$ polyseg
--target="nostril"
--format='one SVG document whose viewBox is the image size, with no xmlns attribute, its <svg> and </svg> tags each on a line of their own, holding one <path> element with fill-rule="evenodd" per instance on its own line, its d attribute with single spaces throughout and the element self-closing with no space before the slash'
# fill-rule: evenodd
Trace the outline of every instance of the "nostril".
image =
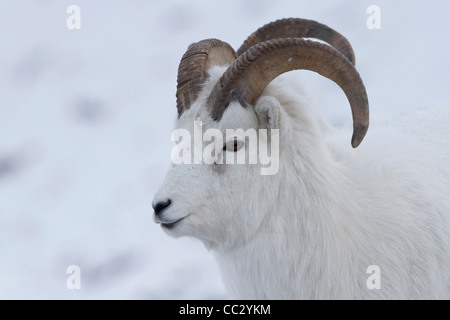
<svg viewBox="0 0 450 320">
<path fill-rule="evenodd" d="M 163 210 L 169 206 L 170 206 L 171 202 L 171 199 L 167 199 L 166 201 L 161 201 L 155 204 L 153 207 L 155 214 L 155 215 L 159 215 Z"/>
</svg>

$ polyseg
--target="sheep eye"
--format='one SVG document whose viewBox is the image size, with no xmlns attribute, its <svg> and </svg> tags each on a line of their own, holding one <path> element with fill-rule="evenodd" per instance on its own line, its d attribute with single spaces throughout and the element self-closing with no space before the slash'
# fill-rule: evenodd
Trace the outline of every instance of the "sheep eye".
<svg viewBox="0 0 450 320">
<path fill-rule="evenodd" d="M 233 152 L 235 152 L 242 148 L 243 144 L 244 145 L 243 141 L 238 140 L 236 137 L 235 138 L 226 142 L 224 148 L 223 147 L 224 152 L 225 150 Z"/>
</svg>

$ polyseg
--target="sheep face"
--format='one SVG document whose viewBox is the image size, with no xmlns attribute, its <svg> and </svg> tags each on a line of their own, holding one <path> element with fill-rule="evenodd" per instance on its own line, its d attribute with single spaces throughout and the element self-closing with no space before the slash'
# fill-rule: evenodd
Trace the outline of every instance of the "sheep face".
<svg viewBox="0 0 450 320">
<path fill-rule="evenodd" d="M 259 144 L 267 143 L 266 148 L 272 156 L 278 152 L 279 130 L 279 118 L 282 111 L 280 104 L 275 98 L 267 97 L 260 98 L 254 107 L 243 107 L 237 102 L 231 102 L 220 121 L 214 121 L 206 107 L 206 99 L 209 87 L 213 85 L 220 75 L 219 71 L 216 76 L 212 75 L 210 80 L 205 86 L 203 93 L 191 107 L 182 114 L 177 123 L 177 128 L 174 133 L 183 133 L 183 141 L 179 141 L 172 151 L 172 163 L 163 183 L 153 200 L 155 222 L 160 223 L 164 231 L 171 236 L 191 236 L 201 239 L 208 247 L 219 246 L 232 246 L 247 240 L 255 234 L 264 218 L 258 206 L 264 206 L 264 203 L 256 204 L 248 199 L 262 198 L 275 204 L 275 199 L 271 200 L 267 190 L 267 183 L 273 186 L 278 172 L 278 158 L 271 157 L 271 164 L 261 162 L 258 156 L 256 163 L 250 160 L 256 149 L 249 145 L 255 141 L 250 137 L 238 133 L 255 134 Z M 178 156 L 182 153 L 188 160 L 178 164 L 173 163 L 174 155 Z M 182 144 L 186 146 L 185 139 L 189 139 L 189 151 L 176 149 Z M 195 158 L 196 147 L 201 149 L 201 159 Z M 271 167 L 274 174 L 264 174 L 264 169 Z M 212 140 L 208 136 L 211 132 L 216 133 Z M 245 159 L 243 165 L 237 158 Z M 199 132 L 203 137 L 199 144 Z M 230 130 L 236 134 L 230 136 Z M 222 133 L 220 138 L 217 133 Z"/>
<path fill-rule="evenodd" d="M 229 44 L 216 39 L 206 39 L 191 45 L 181 59 L 177 79 L 177 108 L 179 117 L 176 131 L 172 137 L 178 143 L 172 155 L 172 165 L 163 184 L 153 200 L 155 222 L 160 223 L 165 231 L 173 236 L 187 235 L 199 238 L 208 246 L 230 246 L 246 243 L 260 228 L 267 213 L 280 211 L 275 206 L 281 202 L 278 198 L 279 192 L 283 179 L 293 176 L 293 170 L 300 170 L 293 162 L 295 150 L 302 147 L 314 134 L 301 135 L 302 139 L 292 144 L 294 132 L 300 128 L 307 131 L 313 127 L 301 125 L 308 117 L 295 117 L 303 111 L 289 111 L 290 95 L 279 95 L 284 90 L 272 90 L 273 80 L 284 73 L 295 70 L 307 70 L 314 71 L 336 82 L 344 91 L 349 100 L 354 120 L 352 146 L 357 147 L 364 137 L 368 127 L 368 103 L 364 85 L 354 66 L 354 59 L 350 45 L 341 35 L 315 22 L 300 20 L 288 20 L 269 25 L 269 29 L 288 24 L 279 30 L 292 30 L 291 21 L 308 34 L 312 24 L 317 31 L 312 32 L 322 38 L 323 29 L 327 35 L 324 40 L 338 48 L 299 38 L 297 32 L 291 37 L 278 38 L 279 32 L 270 33 L 262 38 L 271 40 L 259 42 L 260 37 L 253 37 L 249 46 L 240 47 L 244 53 L 238 55 Z M 281 141 L 287 146 L 283 164 L 280 158 L 283 151 Z M 320 147 L 315 143 L 313 148 L 305 148 L 306 154 Z M 256 204 L 254 199 L 261 199 Z M 216 134 L 210 133 L 214 129 Z"/>
</svg>

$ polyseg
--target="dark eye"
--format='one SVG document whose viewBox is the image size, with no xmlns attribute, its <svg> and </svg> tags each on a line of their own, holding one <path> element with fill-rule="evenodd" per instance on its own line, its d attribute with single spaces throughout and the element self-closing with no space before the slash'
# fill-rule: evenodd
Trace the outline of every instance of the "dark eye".
<svg viewBox="0 0 450 320">
<path fill-rule="evenodd" d="M 243 141 L 239 140 L 235 137 L 235 138 L 230 140 L 225 143 L 223 150 L 225 151 L 225 150 L 233 152 L 235 152 L 242 148 L 243 144 L 244 145 Z"/>
</svg>

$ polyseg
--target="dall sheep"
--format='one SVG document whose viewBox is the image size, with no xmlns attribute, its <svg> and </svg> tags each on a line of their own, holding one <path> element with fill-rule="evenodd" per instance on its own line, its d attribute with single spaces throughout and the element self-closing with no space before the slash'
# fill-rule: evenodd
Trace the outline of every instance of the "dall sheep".
<svg viewBox="0 0 450 320">
<path fill-rule="evenodd" d="M 250 36 L 236 53 L 229 44 L 215 39 L 207 39 L 191 45 L 180 62 L 177 88 L 178 128 L 193 135 L 199 121 L 203 132 L 213 128 L 225 134 L 227 129 L 265 129 L 279 134 L 267 136 L 268 149 L 279 141 L 279 162 L 276 174 L 261 175 L 262 163 L 233 165 L 217 161 L 226 155 L 249 154 L 249 137 L 235 136 L 231 142 L 227 140 L 211 153 L 213 164 L 172 164 L 162 185 L 153 199 L 154 219 L 170 237 L 191 236 L 199 239 L 215 254 L 229 297 L 243 299 L 450 299 L 450 107 L 421 109 L 400 116 L 371 130 L 364 143 L 357 149 L 349 148 L 342 137 L 349 131 L 330 127 L 308 103 L 294 85 L 276 78 L 287 71 L 305 69 L 316 72 L 338 84 L 342 88 L 350 103 L 353 119 L 352 147 L 356 148 L 364 138 L 369 124 L 368 101 L 364 85 L 354 66 L 355 58 L 350 42 L 337 32 L 318 22 L 300 19 L 283 19 L 265 25 Z M 202 142 L 202 147 L 218 142 L 211 140 Z M 312 41 L 304 38 L 317 38 L 324 42 Z M 193 145 L 184 152 L 195 152 Z"/>
</svg>

